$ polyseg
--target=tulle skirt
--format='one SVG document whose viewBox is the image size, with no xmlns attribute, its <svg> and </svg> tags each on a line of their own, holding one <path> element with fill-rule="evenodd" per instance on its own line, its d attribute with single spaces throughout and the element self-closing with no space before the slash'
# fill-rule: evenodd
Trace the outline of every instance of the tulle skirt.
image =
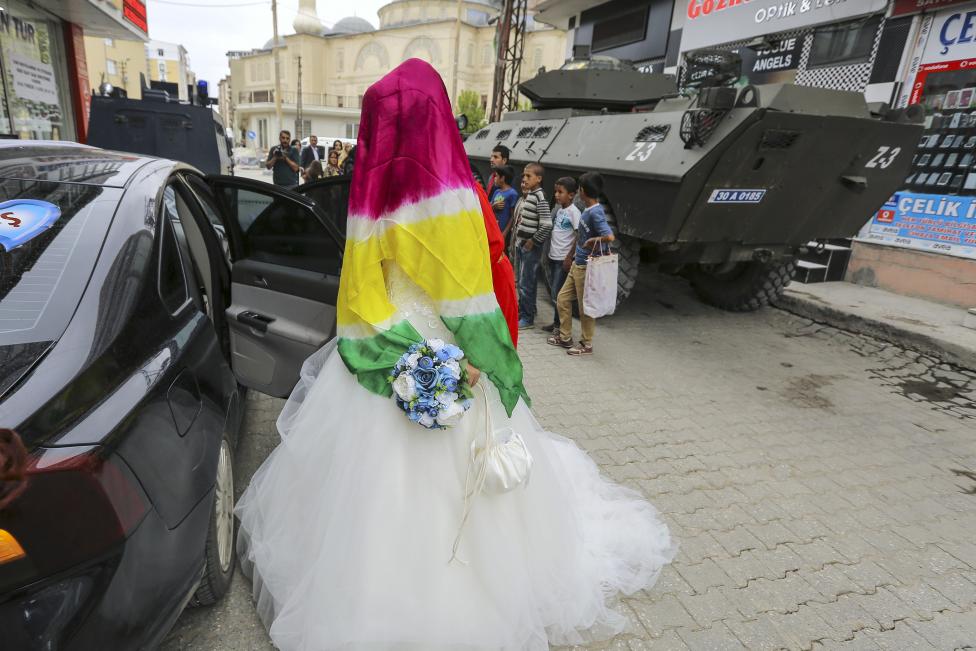
<svg viewBox="0 0 976 651">
<path fill-rule="evenodd" d="M 244 571 L 252 577 L 257 609 L 275 644 L 284 651 L 343 649 L 406 651 L 489 650 L 545 650 L 549 644 L 569 644 L 610 637 L 626 627 L 626 618 L 612 608 L 614 595 L 650 587 L 675 552 L 667 529 L 641 495 L 602 478 L 595 463 L 574 442 L 543 430 L 524 404 L 518 404 L 509 424 L 494 389 L 485 378 L 496 426 L 509 425 L 522 435 L 535 460 L 529 482 L 508 493 L 476 496 L 462 532 L 457 561 L 449 562 L 461 522 L 471 441 L 485 433 L 485 405 L 477 400 L 456 428 L 429 431 L 408 420 L 392 401 L 370 393 L 355 382 L 331 343 L 306 361 L 300 382 L 277 421 L 282 441 L 257 472 L 235 510 L 241 522 L 238 549 Z"/>
</svg>

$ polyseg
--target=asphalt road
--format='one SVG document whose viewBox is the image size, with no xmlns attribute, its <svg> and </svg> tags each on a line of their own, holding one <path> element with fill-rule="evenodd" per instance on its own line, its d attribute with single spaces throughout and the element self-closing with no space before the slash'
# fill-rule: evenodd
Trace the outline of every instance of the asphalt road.
<svg viewBox="0 0 976 651">
<path fill-rule="evenodd" d="M 971 540 L 976 518 L 976 377 L 896 347 L 813 323 L 772 308 L 751 314 L 724 313 L 700 304 L 683 281 L 646 273 L 635 294 L 617 315 L 599 321 L 594 357 L 577 359 L 545 344 L 542 331 L 523 332 L 520 347 L 535 412 L 545 427 L 573 438 L 593 456 L 607 475 L 640 491 L 659 508 L 682 549 L 653 590 L 624 599 L 621 606 L 632 621 L 632 631 L 594 649 L 964 648 L 976 639 L 976 546 Z M 162 649 L 233 651 L 272 648 L 251 604 L 249 587 L 238 573 L 226 599 L 214 608 L 186 610 Z M 236 466 L 238 492 L 277 442 L 273 423 L 282 402 L 252 393 Z"/>
</svg>

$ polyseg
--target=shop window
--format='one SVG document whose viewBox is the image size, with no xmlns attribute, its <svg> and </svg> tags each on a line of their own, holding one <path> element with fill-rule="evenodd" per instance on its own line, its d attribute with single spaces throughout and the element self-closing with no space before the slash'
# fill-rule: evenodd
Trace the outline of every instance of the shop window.
<svg viewBox="0 0 976 651">
<path fill-rule="evenodd" d="M 881 16 L 873 16 L 867 19 L 818 28 L 814 33 L 812 45 L 807 65 L 808 68 L 866 63 L 870 60 L 872 50 L 881 20 Z"/>
<path fill-rule="evenodd" d="M 645 38 L 648 19 L 649 6 L 646 4 L 596 22 L 593 27 L 592 50 L 596 52 L 613 48 L 641 41 Z"/>
</svg>

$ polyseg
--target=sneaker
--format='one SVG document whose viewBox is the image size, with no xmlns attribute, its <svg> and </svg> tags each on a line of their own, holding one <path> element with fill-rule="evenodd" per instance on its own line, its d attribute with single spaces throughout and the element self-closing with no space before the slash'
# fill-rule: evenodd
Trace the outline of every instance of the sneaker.
<svg viewBox="0 0 976 651">
<path fill-rule="evenodd" d="M 521 332 L 521 330 L 526 330 L 531 329 L 535 326 L 533 325 L 535 324 L 521 320 L 518 323 L 518 328 Z"/>
<path fill-rule="evenodd" d="M 565 341 L 561 339 L 558 335 L 554 335 L 547 339 L 547 344 L 560 347 L 567 349 L 571 348 L 573 345 L 571 340 Z"/>
<path fill-rule="evenodd" d="M 555 323 L 551 323 L 546 325 L 540 326 L 540 329 L 546 332 L 553 333 L 557 327 L 559 325 Z"/>
<path fill-rule="evenodd" d="M 568 355 L 574 356 L 593 355 L 593 349 L 591 345 L 586 345 L 581 342 L 576 345 L 568 349 L 567 352 Z"/>
</svg>

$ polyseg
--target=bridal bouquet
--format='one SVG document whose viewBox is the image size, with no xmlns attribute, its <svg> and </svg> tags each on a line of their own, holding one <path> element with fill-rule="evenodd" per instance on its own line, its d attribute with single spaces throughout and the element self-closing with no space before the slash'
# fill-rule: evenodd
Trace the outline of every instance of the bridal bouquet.
<svg viewBox="0 0 976 651">
<path fill-rule="evenodd" d="M 438 339 L 431 339 L 410 346 L 397 362 L 388 379 L 392 386 L 395 401 L 411 420 L 429 429 L 442 429 L 455 425 L 470 406 L 472 395 L 465 370 L 461 364 L 465 354 L 461 348 Z"/>
</svg>

